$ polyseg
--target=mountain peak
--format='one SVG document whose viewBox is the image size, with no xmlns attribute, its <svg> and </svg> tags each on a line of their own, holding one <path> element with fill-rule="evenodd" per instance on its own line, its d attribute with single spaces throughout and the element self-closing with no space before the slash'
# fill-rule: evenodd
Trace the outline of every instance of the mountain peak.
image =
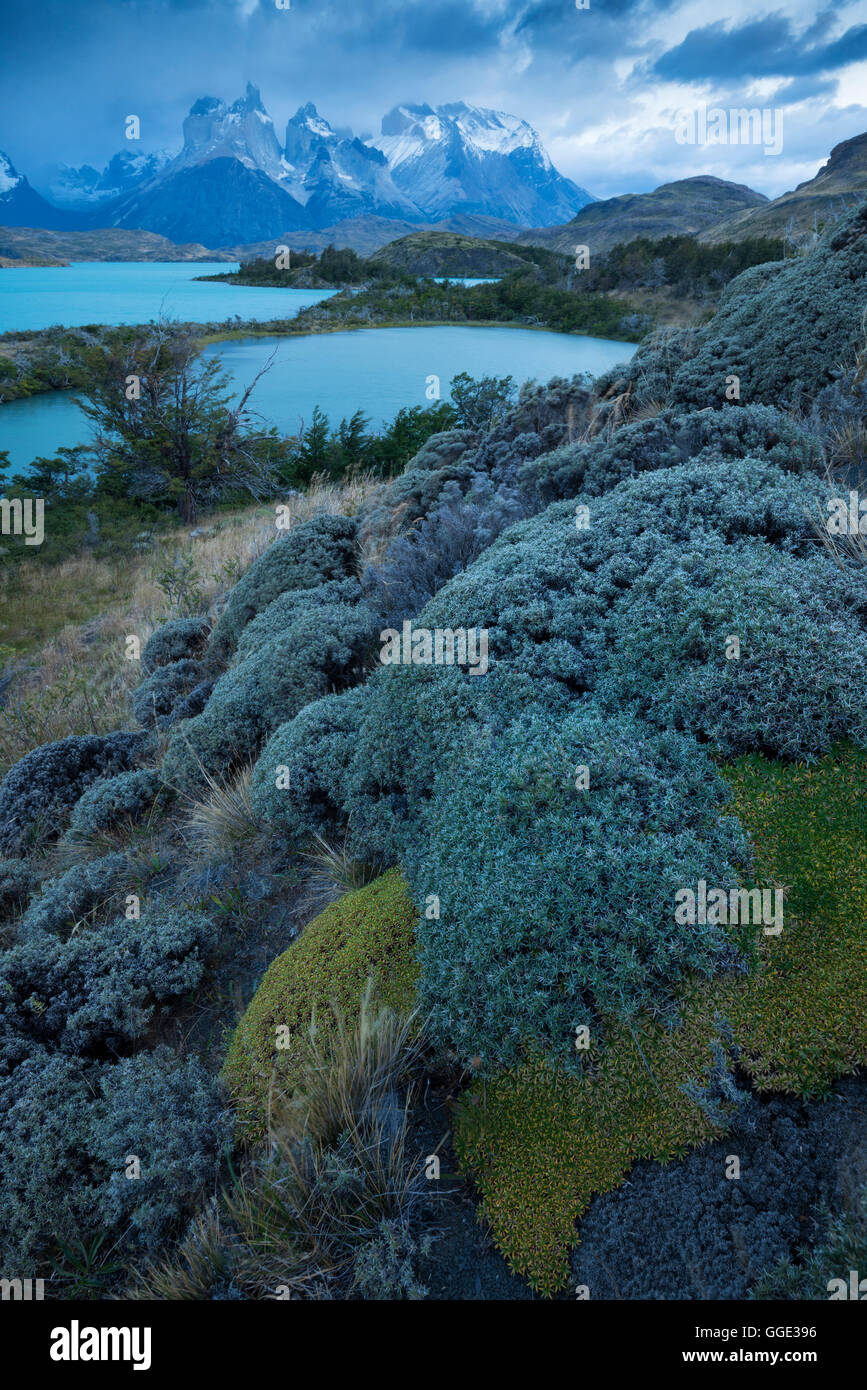
<svg viewBox="0 0 867 1390">
<path fill-rule="evenodd" d="M 406 104 L 393 108 L 382 120 L 382 138 L 377 142 L 386 156 L 396 185 L 415 200 L 422 214 L 431 218 L 444 218 L 459 212 L 491 216 L 518 223 L 548 226 L 568 219 L 593 199 L 587 192 L 557 172 L 530 123 L 514 115 L 457 101 L 434 108 L 427 104 Z"/>
<path fill-rule="evenodd" d="M 8 193 L 22 182 L 22 176 L 18 174 L 11 160 L 4 152 L 0 150 L 0 194 Z"/>
</svg>

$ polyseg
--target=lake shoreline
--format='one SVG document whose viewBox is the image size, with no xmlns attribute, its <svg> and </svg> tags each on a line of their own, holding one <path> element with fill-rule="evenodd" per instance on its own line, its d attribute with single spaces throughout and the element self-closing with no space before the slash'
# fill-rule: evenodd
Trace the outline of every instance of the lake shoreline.
<svg viewBox="0 0 867 1390">
<path fill-rule="evenodd" d="M 577 330 L 556 329 L 543 324 L 524 323 L 517 320 L 465 320 L 449 323 L 441 320 L 396 319 L 370 324 L 325 324 L 294 329 L 277 328 L 273 325 L 289 322 L 280 320 L 266 321 L 255 326 L 222 329 L 196 337 L 195 342 L 199 350 L 224 342 L 249 338 L 275 338 L 280 340 L 298 337 L 315 337 L 343 333 L 352 333 L 385 329 L 422 328 L 484 328 L 513 329 L 556 334 L 563 337 L 580 338 L 596 338 L 600 335 Z M 5 339 L 20 344 L 39 343 L 60 332 L 74 331 L 60 324 L 44 329 L 0 334 L 0 357 Z M 47 386 L 1 400 L 0 407 L 40 396 L 59 396 L 84 389 L 80 382 L 64 386 Z M 99 325 L 109 331 L 117 327 L 146 330 L 150 323 L 132 325 Z M 209 326 L 186 321 L 178 326 L 184 329 Z"/>
</svg>

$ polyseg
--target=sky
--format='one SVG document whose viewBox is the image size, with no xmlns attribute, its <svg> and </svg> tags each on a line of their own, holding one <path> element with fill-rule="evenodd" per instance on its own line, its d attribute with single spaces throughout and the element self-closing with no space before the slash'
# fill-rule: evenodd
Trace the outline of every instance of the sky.
<svg viewBox="0 0 867 1390">
<path fill-rule="evenodd" d="M 608 0 L 495 0 L 37 0 L 0 0 L 0 147 L 37 188 L 44 188 L 58 163 L 102 165 L 124 147 L 124 120 L 133 113 L 141 119 L 141 151 L 180 148 L 182 119 L 203 94 L 233 101 L 255 82 L 282 138 L 285 122 L 298 106 L 311 100 L 330 123 L 364 136 L 379 134 L 381 117 L 395 104 L 463 101 L 520 115 L 536 129 L 557 168 L 598 197 L 645 191 L 670 180 L 705 172 L 746 184 L 772 197 L 813 176 L 836 143 L 867 131 L 867 0 L 842 0 L 824 7 L 801 0 L 762 7 L 761 0 Z M 683 143 L 682 112 L 700 109 L 764 108 L 783 133 L 780 153 L 767 153 L 761 143 Z"/>
</svg>

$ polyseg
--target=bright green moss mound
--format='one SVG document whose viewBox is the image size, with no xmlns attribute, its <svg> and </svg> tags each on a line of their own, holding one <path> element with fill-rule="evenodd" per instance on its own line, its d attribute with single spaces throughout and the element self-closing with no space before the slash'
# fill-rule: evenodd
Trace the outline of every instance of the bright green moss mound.
<svg viewBox="0 0 867 1390">
<path fill-rule="evenodd" d="M 369 979 L 373 980 L 374 997 L 380 1006 L 406 1012 L 414 1008 L 418 967 L 415 956 L 414 928 L 417 915 L 400 872 L 394 869 L 366 887 L 343 897 L 308 925 L 301 937 L 271 964 L 232 1039 L 222 1074 L 230 1088 L 247 1138 L 259 1137 L 264 1128 L 271 1085 L 290 1091 L 304 1054 L 312 1014 L 322 1037 L 333 1025 L 332 1004 L 349 1020 L 357 1016 L 359 1002 Z M 282 1046 L 277 1048 L 278 1028 L 285 1027 L 289 1032 L 280 1034 Z"/>
<path fill-rule="evenodd" d="M 510 1265 L 546 1293 L 563 1287 L 568 1273 L 568 1249 L 578 1240 L 575 1223 L 594 1195 L 617 1187 L 637 1159 L 670 1159 L 725 1131 L 712 1112 L 683 1090 L 690 1082 L 707 1088 L 715 1046 L 726 1028 L 739 1052 L 739 1063 L 760 1090 L 817 1095 L 841 1075 L 867 1062 L 867 754 L 840 748 L 812 766 L 784 764 L 749 755 L 725 771 L 735 796 L 734 809 L 755 840 L 760 884 L 786 885 L 784 931 L 776 938 L 757 933 L 758 969 L 750 976 L 727 976 L 682 989 L 682 1028 L 670 1033 L 645 1019 L 638 1030 L 612 1024 L 602 1046 L 591 1046 L 584 1076 L 570 1080 L 541 1065 L 506 1072 L 467 1093 L 457 1119 L 456 1144 L 463 1164 L 472 1170 L 483 1198 L 482 1211 Z"/>
</svg>

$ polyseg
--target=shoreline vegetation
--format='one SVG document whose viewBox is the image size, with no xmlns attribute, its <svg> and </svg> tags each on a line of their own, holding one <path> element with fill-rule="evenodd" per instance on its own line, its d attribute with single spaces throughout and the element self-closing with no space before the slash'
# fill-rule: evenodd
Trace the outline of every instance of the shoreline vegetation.
<svg viewBox="0 0 867 1390">
<path fill-rule="evenodd" d="M 784 257 L 784 243 L 766 239 L 708 247 L 687 236 L 658 240 L 640 239 L 614 248 L 589 269 L 577 271 L 570 257 L 536 247 L 477 242 L 490 251 L 489 267 L 494 273 L 507 246 L 510 259 L 524 264 L 482 284 L 468 287 L 449 280 L 442 284 L 405 266 L 429 264 L 430 234 L 419 234 L 423 253 L 413 262 L 406 245 L 413 237 L 386 247 L 366 261 L 350 250 L 325 249 L 319 256 L 296 252 L 291 267 L 281 271 L 271 261 L 259 260 L 242 265 L 239 271 L 195 278 L 252 287 L 335 288 L 338 293 L 286 319 L 185 322 L 176 326 L 185 333 L 194 331 L 198 347 L 245 337 L 307 336 L 364 329 L 456 326 L 525 328 L 636 343 L 656 327 L 686 327 L 700 322 L 714 311 L 719 295 L 731 278 L 752 266 Z M 73 329 L 58 324 L 41 330 L 0 334 L 0 405 L 55 390 L 81 389 L 87 385 L 85 353 L 121 333 L 140 334 L 147 325 L 116 326 L 93 324 Z M 486 267 L 475 264 L 470 272 L 473 277 Z"/>
</svg>

